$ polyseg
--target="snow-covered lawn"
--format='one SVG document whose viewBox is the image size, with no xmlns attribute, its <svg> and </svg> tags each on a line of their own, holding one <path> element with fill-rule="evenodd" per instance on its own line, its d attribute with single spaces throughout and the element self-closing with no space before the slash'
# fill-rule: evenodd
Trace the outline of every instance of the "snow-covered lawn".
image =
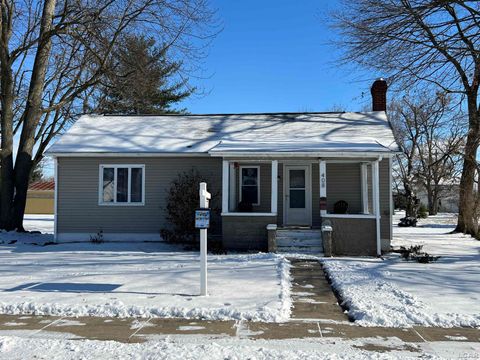
<svg viewBox="0 0 480 360">
<path fill-rule="evenodd" d="M 394 216 L 394 239 L 392 243 L 394 247 L 415 245 L 419 244 L 424 246 L 423 250 L 432 255 L 441 256 L 438 262 L 427 264 L 402 261 L 397 254 L 390 254 L 383 260 L 371 258 L 348 258 L 326 259 L 324 265 L 349 309 L 349 315 L 360 324 L 367 326 L 375 325 L 400 327 L 418 325 L 450 327 L 457 326 L 480 327 L 480 242 L 470 237 L 459 234 L 450 234 L 454 227 L 456 217 L 452 214 L 442 214 L 419 221 L 418 227 L 400 228 L 396 226 L 402 214 Z"/>
<path fill-rule="evenodd" d="M 29 313 L 74 316 L 88 315 L 99 316 L 183 317 L 213 319 L 243 319 L 269 321 L 286 321 L 290 315 L 290 292 L 289 263 L 282 257 L 271 254 L 209 256 L 209 297 L 196 296 L 199 292 L 199 262 L 198 253 L 181 251 L 177 248 L 160 243 L 77 243 L 41 246 L 31 243 L 43 243 L 49 240 L 44 234 L 32 234 L 0 233 L 0 313 L 13 314 Z M 48 221 L 41 217 L 28 217 L 26 224 L 27 230 L 34 230 L 35 225 L 48 232 Z"/>
</svg>

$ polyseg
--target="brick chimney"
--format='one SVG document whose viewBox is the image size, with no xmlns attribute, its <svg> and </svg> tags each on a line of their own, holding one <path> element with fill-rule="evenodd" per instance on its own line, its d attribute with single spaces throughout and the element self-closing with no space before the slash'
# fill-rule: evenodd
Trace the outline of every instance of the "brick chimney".
<svg viewBox="0 0 480 360">
<path fill-rule="evenodd" d="M 388 87 L 387 82 L 383 78 L 379 78 L 373 83 L 371 88 L 372 102 L 372 111 L 386 111 L 387 102 L 386 95 Z"/>
</svg>

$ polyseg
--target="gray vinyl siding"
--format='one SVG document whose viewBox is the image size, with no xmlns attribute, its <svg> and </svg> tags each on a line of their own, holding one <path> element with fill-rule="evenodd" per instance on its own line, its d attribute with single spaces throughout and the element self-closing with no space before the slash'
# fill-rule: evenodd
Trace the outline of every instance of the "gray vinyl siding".
<svg viewBox="0 0 480 360">
<path fill-rule="evenodd" d="M 392 238 L 391 229 L 392 216 L 391 212 L 390 195 L 390 187 L 391 185 L 389 177 L 390 172 L 389 171 L 390 164 L 388 158 L 382 160 L 379 165 L 380 195 L 380 202 L 381 224 L 381 239 L 385 239 L 389 240 Z M 390 246 L 389 242 L 384 242 L 384 247 L 386 250 Z"/>
<path fill-rule="evenodd" d="M 360 163 L 326 163 L 327 195 L 327 210 L 329 213 L 333 213 L 335 203 L 341 200 L 348 202 L 348 213 L 353 214 L 357 214 L 362 213 L 361 184 L 361 168 Z"/>
<path fill-rule="evenodd" d="M 222 164 L 221 159 L 213 158 L 187 157 L 183 158 L 91 158 L 58 158 L 58 183 L 57 224 L 59 233 L 95 233 L 101 230 L 106 233 L 158 233 L 160 229 L 168 226 L 166 219 L 166 197 L 172 181 L 176 178 L 179 173 L 196 169 L 207 178 L 209 190 L 214 196 L 212 200 L 212 207 L 220 207 L 221 201 L 221 184 Z M 98 206 L 99 168 L 100 164 L 145 164 L 145 206 Z"/>
</svg>

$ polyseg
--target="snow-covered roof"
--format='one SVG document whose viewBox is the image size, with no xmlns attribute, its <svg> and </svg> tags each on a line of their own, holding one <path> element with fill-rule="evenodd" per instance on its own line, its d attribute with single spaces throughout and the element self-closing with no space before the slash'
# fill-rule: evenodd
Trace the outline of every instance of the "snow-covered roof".
<svg viewBox="0 0 480 360">
<path fill-rule="evenodd" d="M 46 152 L 52 155 L 92 153 L 187 153 L 262 152 L 385 152 L 399 151 L 385 112 L 340 112 L 338 113 L 282 113 L 260 114 L 186 115 L 134 116 L 84 115 Z"/>
</svg>

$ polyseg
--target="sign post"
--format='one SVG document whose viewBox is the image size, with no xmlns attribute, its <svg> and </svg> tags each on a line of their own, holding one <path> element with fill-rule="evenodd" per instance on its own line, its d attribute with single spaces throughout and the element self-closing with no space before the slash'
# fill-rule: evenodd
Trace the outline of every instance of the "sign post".
<svg viewBox="0 0 480 360">
<path fill-rule="evenodd" d="M 211 199 L 211 194 L 207 190 L 207 184 L 203 182 L 200 185 L 199 193 L 200 199 L 200 209 L 196 210 L 195 215 L 195 227 L 200 229 L 200 295 L 205 296 L 207 295 L 207 230 L 209 226 L 210 220 L 209 200 Z"/>
</svg>

